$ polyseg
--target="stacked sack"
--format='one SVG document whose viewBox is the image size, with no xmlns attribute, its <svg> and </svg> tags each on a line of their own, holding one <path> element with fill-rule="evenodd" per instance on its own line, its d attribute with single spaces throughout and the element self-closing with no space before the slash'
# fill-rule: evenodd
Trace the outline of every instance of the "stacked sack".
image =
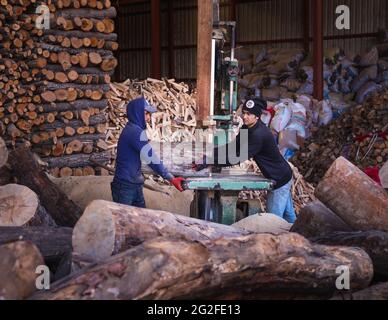
<svg viewBox="0 0 388 320">
<path fill-rule="evenodd" d="M 306 55 L 302 49 L 264 49 L 252 54 L 247 48 L 239 48 L 235 54 L 240 64 L 239 97 L 244 101 L 246 97 L 253 94 L 269 101 L 278 101 L 285 98 L 297 99 L 301 95 L 313 96 L 313 83 L 314 75 L 312 54 Z M 380 45 L 358 55 L 346 55 L 340 48 L 330 48 L 325 50 L 324 59 L 324 98 L 331 101 L 331 107 L 335 118 L 355 104 L 362 104 L 374 93 L 388 86 L 388 44 Z"/>
</svg>

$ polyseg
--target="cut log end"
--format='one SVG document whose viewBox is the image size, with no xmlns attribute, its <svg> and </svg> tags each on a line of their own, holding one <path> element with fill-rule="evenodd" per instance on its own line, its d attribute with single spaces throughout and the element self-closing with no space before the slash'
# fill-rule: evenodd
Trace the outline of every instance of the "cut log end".
<svg viewBox="0 0 388 320">
<path fill-rule="evenodd" d="M 36 214 L 39 207 L 39 200 L 37 196 L 33 191 L 26 187 L 21 185 L 13 184 L 9 184 L 4 186 L 0 186 L 0 226 L 23 226 L 27 224 Z"/>
<path fill-rule="evenodd" d="M 101 261 L 111 256 L 114 252 L 116 235 L 114 218 L 109 208 L 96 205 L 89 205 L 74 228 L 72 239 L 73 249 L 76 253 L 89 258 L 95 261 Z"/>
</svg>

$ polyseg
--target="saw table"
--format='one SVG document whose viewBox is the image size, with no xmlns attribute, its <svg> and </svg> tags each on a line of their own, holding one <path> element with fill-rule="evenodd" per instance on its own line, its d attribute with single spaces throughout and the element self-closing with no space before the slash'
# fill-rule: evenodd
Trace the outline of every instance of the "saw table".
<svg viewBox="0 0 388 320">
<path fill-rule="evenodd" d="M 193 177 L 187 176 L 184 186 L 185 190 L 195 190 L 194 199 L 190 210 L 192 217 L 223 224 L 230 225 L 236 222 L 238 218 L 242 218 L 248 215 L 249 208 L 244 212 L 242 212 L 242 217 L 238 217 L 238 211 L 237 206 L 238 196 L 241 191 L 256 190 L 270 190 L 274 187 L 274 182 L 256 174 L 234 175 L 229 175 L 213 173 L 211 176 L 197 176 Z"/>
</svg>

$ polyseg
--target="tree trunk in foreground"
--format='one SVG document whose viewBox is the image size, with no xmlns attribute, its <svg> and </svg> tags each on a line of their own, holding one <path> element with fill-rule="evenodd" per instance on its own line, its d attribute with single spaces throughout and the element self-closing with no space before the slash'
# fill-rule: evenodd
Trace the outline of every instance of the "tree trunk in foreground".
<svg viewBox="0 0 388 320">
<path fill-rule="evenodd" d="M 369 230 L 373 229 L 382 230 L 388 230 L 388 192 L 378 185 L 364 173 L 354 165 L 343 157 L 339 157 L 331 166 L 315 190 L 316 197 L 341 218 L 351 227 L 355 230 Z"/>
<path fill-rule="evenodd" d="M 50 291 L 36 293 L 31 299 L 235 299 L 251 297 L 268 299 L 281 296 L 290 299 L 299 296 L 314 296 L 318 298 L 330 298 L 336 290 L 335 284 L 338 276 L 336 270 L 338 266 L 347 265 L 350 271 L 350 286 L 355 289 L 361 289 L 368 286 L 373 276 L 373 267 L 369 256 L 362 250 L 357 248 L 333 247 L 312 244 L 301 236 L 294 233 L 289 233 L 277 236 L 269 234 L 258 234 L 233 238 L 222 238 L 198 242 L 160 237 L 148 241 L 127 251 L 110 258 L 99 265 L 85 269 L 54 284 Z"/>
<path fill-rule="evenodd" d="M 88 205 L 73 231 L 72 241 L 74 252 L 82 256 L 87 257 L 95 261 L 101 261 L 115 254 L 122 252 L 147 240 L 155 238 L 159 236 L 180 238 L 193 241 L 203 241 L 223 237 L 227 238 L 252 234 L 251 232 L 219 224 L 207 222 L 202 220 L 172 214 L 168 212 L 134 207 L 119 204 L 102 200 L 95 200 Z"/>
</svg>

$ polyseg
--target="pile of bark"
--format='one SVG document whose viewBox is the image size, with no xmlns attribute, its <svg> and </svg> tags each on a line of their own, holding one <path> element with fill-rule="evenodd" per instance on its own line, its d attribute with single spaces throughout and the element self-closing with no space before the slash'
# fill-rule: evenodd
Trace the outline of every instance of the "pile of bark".
<svg viewBox="0 0 388 320">
<path fill-rule="evenodd" d="M 67 0 L 43 1 L 13 0 L 1 2 L 0 22 L 3 26 L 1 33 L 2 38 L 0 64 L 0 130 L 4 136 L 8 145 L 19 145 L 26 142 L 44 159 L 55 176 L 84 175 L 94 174 L 95 170 L 88 160 L 91 156 L 106 164 L 110 158 L 109 151 L 100 148 L 98 142 L 104 141 L 107 123 L 106 115 L 103 111 L 107 106 L 106 94 L 109 90 L 109 83 L 117 63 L 112 51 L 118 48 L 113 19 L 116 15 L 116 9 L 111 6 L 110 0 Z M 49 12 L 49 28 L 41 28 L 40 21 L 43 12 L 37 12 L 37 8 L 43 4 Z"/>
<path fill-rule="evenodd" d="M 304 146 L 295 155 L 291 160 L 298 168 L 304 176 L 307 181 L 317 184 L 323 176 L 326 171 L 337 157 L 341 156 L 345 157 L 362 169 L 369 167 L 374 167 L 381 168 L 388 159 L 388 89 L 376 94 L 363 104 L 355 107 L 327 125 L 317 128 L 310 138 L 306 140 Z"/>
<path fill-rule="evenodd" d="M 295 98 L 299 95 L 312 95 L 314 74 L 313 67 L 313 58 L 311 54 L 306 55 L 303 49 L 264 49 L 252 54 L 248 49 L 240 48 L 237 52 L 236 56 L 239 61 L 241 73 L 239 82 L 240 88 L 239 92 L 240 98 L 244 100 L 248 95 L 254 94 L 270 101 L 277 101 L 282 98 Z M 330 48 L 325 50 L 324 59 L 324 94 L 325 100 L 334 97 L 341 103 L 332 106 L 340 112 L 350 105 L 353 100 L 357 103 L 363 103 L 371 94 L 388 86 L 388 53 L 387 46 L 380 45 L 357 55 L 347 55 L 339 48 Z"/>
</svg>

